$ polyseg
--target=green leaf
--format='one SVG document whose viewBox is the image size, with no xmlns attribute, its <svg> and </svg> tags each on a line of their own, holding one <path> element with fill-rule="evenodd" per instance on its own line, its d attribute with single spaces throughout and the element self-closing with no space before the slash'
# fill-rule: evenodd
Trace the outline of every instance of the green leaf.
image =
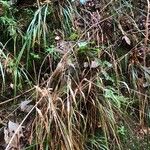
<svg viewBox="0 0 150 150">
<path fill-rule="evenodd" d="M 37 54 L 31 52 L 30 55 L 35 59 L 40 59 L 40 56 Z"/>
<path fill-rule="evenodd" d="M 88 43 L 85 41 L 80 41 L 82 42 L 78 42 L 79 49 L 80 48 L 85 48 L 86 47 Z"/>
</svg>

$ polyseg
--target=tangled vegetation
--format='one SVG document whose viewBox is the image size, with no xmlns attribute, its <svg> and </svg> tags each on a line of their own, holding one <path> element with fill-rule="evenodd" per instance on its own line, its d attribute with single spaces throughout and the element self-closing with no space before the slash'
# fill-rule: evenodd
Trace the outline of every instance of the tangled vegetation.
<svg viewBox="0 0 150 150">
<path fill-rule="evenodd" d="M 1 0 L 0 3 L 0 100 L 0 148 L 5 149 L 9 149 L 13 148 L 30 150 L 34 149 L 49 150 L 133 150 L 150 149 L 149 137 L 150 111 L 149 103 L 150 91 L 150 59 L 149 36 L 150 0 L 136 0 L 71 0 L 38 0 L 36 1 L 24 0 L 13 1 Z M 9 133 L 6 141 L 6 130 L 9 130 L 10 121 L 19 124 L 19 127 L 24 127 L 22 135 L 17 142 L 17 147 L 11 143 L 17 132 L 13 130 L 13 136 L 9 139 Z"/>
</svg>

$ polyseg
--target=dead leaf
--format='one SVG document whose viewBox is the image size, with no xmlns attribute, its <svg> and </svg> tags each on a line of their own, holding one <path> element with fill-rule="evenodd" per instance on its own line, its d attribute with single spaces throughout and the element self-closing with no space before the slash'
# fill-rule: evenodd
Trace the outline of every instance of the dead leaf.
<svg viewBox="0 0 150 150">
<path fill-rule="evenodd" d="M 21 145 L 20 140 L 23 136 L 24 138 L 23 133 L 23 129 L 22 125 L 20 128 L 18 123 L 15 123 L 11 121 L 9 121 L 7 125 L 8 126 L 4 128 L 4 138 L 6 145 L 7 143 L 7 148 L 5 149 L 18 148 L 16 149 L 21 148 Z"/>
<path fill-rule="evenodd" d="M 143 127 L 139 129 L 138 128 L 137 135 L 138 139 L 144 139 L 144 137 L 149 135 L 150 133 L 150 128 L 148 127 Z"/>
<path fill-rule="evenodd" d="M 55 39 L 57 41 L 58 41 L 62 38 L 60 36 L 56 36 Z"/>
<path fill-rule="evenodd" d="M 59 54 L 64 54 L 68 52 L 73 50 L 74 43 L 70 41 L 59 40 L 61 41 L 57 42 L 57 47 L 56 45 L 55 51 L 61 53 Z"/>
<path fill-rule="evenodd" d="M 14 89 L 14 84 L 11 83 L 10 85 L 11 89 Z"/>
<path fill-rule="evenodd" d="M 27 105 L 33 100 L 24 100 L 26 101 L 22 101 L 20 105 L 20 107 L 21 111 L 26 112 L 28 113 L 33 107 L 33 105 Z"/>
<path fill-rule="evenodd" d="M 93 62 L 92 60 L 90 67 L 92 68 L 96 68 L 100 65 L 99 64 L 95 59 Z"/>
<path fill-rule="evenodd" d="M 85 67 L 83 68 L 88 68 L 89 64 L 88 62 L 84 62 L 83 66 Z"/>
<path fill-rule="evenodd" d="M 125 35 L 121 38 L 124 39 L 127 44 L 130 45 L 131 45 L 131 42 L 129 38 Z"/>
</svg>

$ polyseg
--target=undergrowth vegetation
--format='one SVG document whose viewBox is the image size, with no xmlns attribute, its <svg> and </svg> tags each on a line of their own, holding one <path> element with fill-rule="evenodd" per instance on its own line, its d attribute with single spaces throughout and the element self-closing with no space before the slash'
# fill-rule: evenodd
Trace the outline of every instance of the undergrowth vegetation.
<svg viewBox="0 0 150 150">
<path fill-rule="evenodd" d="M 0 3 L 0 99 L 0 126 L 1 132 L 9 120 L 16 122 L 25 127 L 22 139 L 19 139 L 19 146 L 27 150 L 37 149 L 46 150 L 85 150 L 127 150 L 150 149 L 149 139 L 150 109 L 149 105 L 150 75 L 149 23 L 150 5 L 149 0 L 145 1 L 139 0 L 135 1 L 131 0 L 121 0 L 115 1 L 104 0 L 100 2 L 99 0 L 82 0 L 42 1 L 38 0 L 34 2 L 26 1 L 19 1 L 13 4 L 6 0 L 1 0 Z M 8 149 L 12 146 L 10 139 L 5 145 L 6 139 L 6 135 L 4 143 L 1 139 L 2 134 L 0 131 L 0 147 Z M 27 110 L 23 109 L 20 104 L 27 101 L 33 105 L 24 105 Z"/>
</svg>

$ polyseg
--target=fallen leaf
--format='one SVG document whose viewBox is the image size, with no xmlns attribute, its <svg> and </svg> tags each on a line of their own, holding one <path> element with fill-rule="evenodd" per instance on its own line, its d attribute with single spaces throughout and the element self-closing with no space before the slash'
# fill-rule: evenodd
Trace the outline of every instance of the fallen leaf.
<svg viewBox="0 0 150 150">
<path fill-rule="evenodd" d="M 92 60 L 90 67 L 92 68 L 96 68 L 100 65 L 99 64 L 95 59 L 93 62 Z"/>
<path fill-rule="evenodd" d="M 56 36 L 55 39 L 57 41 L 61 39 L 61 37 L 60 36 Z"/>
<path fill-rule="evenodd" d="M 20 105 L 20 107 L 21 111 L 26 112 L 28 113 L 33 107 L 33 105 L 27 105 L 33 100 L 24 100 L 26 101 L 22 101 Z"/>
<path fill-rule="evenodd" d="M 89 63 L 88 62 L 84 62 L 83 66 L 85 67 L 83 68 L 87 68 L 89 65 Z"/>
<path fill-rule="evenodd" d="M 11 89 L 14 89 L 14 84 L 11 83 L 10 85 Z"/>
<path fill-rule="evenodd" d="M 130 45 L 131 45 L 131 42 L 129 38 L 125 35 L 121 38 L 124 39 L 127 44 Z"/>
<path fill-rule="evenodd" d="M 9 121 L 7 125 L 8 126 L 4 128 L 4 138 L 6 145 L 7 143 L 7 148 L 5 149 L 17 148 L 17 149 L 19 148 L 20 150 L 21 146 L 20 140 L 23 136 L 23 128 L 21 125 L 20 127 L 18 123 L 15 123 L 11 121 Z"/>
</svg>

